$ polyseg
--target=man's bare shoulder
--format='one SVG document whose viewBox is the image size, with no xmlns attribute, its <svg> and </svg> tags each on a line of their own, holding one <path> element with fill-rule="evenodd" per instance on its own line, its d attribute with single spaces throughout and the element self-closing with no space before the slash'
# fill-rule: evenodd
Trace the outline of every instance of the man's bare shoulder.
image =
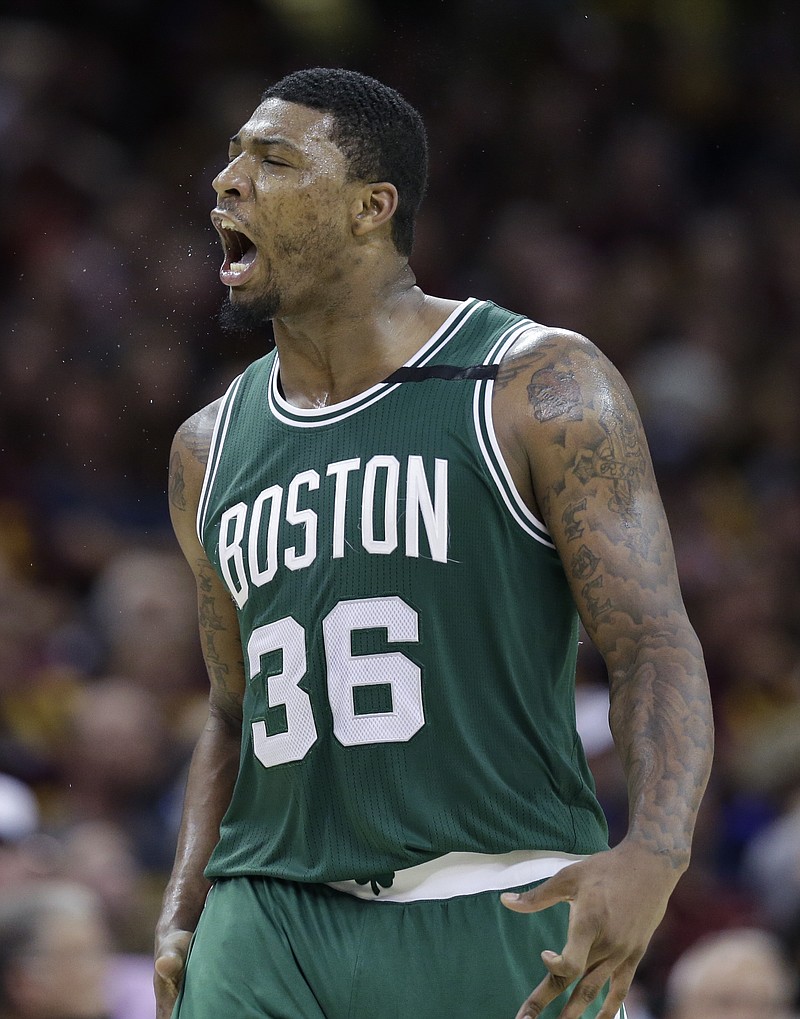
<svg viewBox="0 0 800 1019">
<path fill-rule="evenodd" d="M 541 387 L 550 386 L 554 395 L 565 389 L 569 390 L 569 380 L 577 374 L 592 374 L 599 382 L 609 376 L 616 376 L 616 370 L 593 342 L 586 337 L 574 331 L 532 323 L 520 336 L 505 355 L 500 365 L 494 389 L 501 391 L 507 388 L 530 387 L 532 378 L 535 374 Z M 534 394 L 528 391 L 527 396 L 532 403 Z M 547 415 L 547 407 L 541 407 L 541 413 Z"/>
<path fill-rule="evenodd" d="M 207 464 L 214 428 L 222 401 L 220 398 L 196 412 L 179 427 L 176 433 L 174 447 L 179 448 L 190 456 L 199 464 L 204 466 Z"/>
<path fill-rule="evenodd" d="M 539 426 L 548 427 L 547 443 L 558 437 L 550 433 L 549 426 L 579 430 L 580 423 L 611 402 L 627 404 L 633 410 L 629 392 L 618 371 L 594 343 L 581 334 L 569 330 L 531 324 L 511 347 L 500 364 L 495 384 L 493 406 L 497 430 L 512 445 L 527 435 L 527 441 L 539 435 Z"/>
<path fill-rule="evenodd" d="M 222 400 L 220 398 L 195 413 L 178 428 L 171 449 L 169 468 L 169 499 L 171 515 L 175 524 L 177 514 L 182 514 L 196 508 L 209 455 L 215 424 Z"/>
</svg>

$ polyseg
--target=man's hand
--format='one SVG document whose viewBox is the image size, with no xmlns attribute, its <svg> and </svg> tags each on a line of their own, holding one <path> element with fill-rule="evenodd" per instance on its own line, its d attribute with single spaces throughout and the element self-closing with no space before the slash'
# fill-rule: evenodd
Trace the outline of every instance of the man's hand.
<svg viewBox="0 0 800 1019">
<path fill-rule="evenodd" d="M 183 978 L 187 954 L 192 935 L 189 931 L 175 930 L 158 939 L 156 946 L 154 984 L 156 1000 L 156 1019 L 170 1019 Z"/>
<path fill-rule="evenodd" d="M 623 842 L 615 848 L 571 865 L 529 892 L 502 894 L 501 900 L 509 909 L 526 913 L 537 912 L 563 901 L 569 902 L 570 914 L 567 941 L 560 951 L 546 950 L 540 955 L 549 973 L 520 1008 L 515 1019 L 533 1019 L 572 983 L 578 981 L 558 1019 L 579 1019 L 610 979 L 610 991 L 596 1019 L 614 1019 L 631 985 L 636 968 L 665 912 L 668 900 L 682 872 L 663 857 L 634 842 Z"/>
</svg>

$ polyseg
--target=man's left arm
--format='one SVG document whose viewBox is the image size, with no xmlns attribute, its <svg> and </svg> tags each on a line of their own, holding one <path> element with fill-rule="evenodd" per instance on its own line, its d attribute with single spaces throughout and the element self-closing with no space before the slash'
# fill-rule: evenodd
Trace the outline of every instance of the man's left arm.
<svg viewBox="0 0 800 1019">
<path fill-rule="evenodd" d="M 503 896 L 508 908 L 532 913 L 562 900 L 571 903 L 568 941 L 541 956 L 549 973 L 518 1012 L 518 1019 L 535 1016 L 573 981 L 579 981 L 560 1017 L 578 1019 L 609 979 L 612 987 L 598 1019 L 614 1019 L 677 881 L 688 865 L 694 823 L 711 768 L 713 726 L 708 685 L 700 645 L 684 610 L 669 532 L 639 416 L 627 386 L 605 357 L 588 341 L 573 334 L 542 330 L 505 360 L 496 384 L 495 415 L 519 487 L 545 520 L 558 551 L 585 629 L 603 656 L 609 673 L 611 730 L 628 779 L 629 825 L 625 839 L 617 847 L 570 867 L 519 898 Z"/>
</svg>

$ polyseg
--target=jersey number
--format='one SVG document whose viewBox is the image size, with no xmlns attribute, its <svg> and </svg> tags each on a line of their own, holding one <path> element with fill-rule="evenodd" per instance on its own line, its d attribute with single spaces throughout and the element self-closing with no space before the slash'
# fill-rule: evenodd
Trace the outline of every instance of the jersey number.
<svg viewBox="0 0 800 1019">
<path fill-rule="evenodd" d="M 352 652 L 352 635 L 357 630 L 385 629 L 389 643 L 419 641 L 417 612 L 398 596 L 340 601 L 321 621 L 327 668 L 327 692 L 333 719 L 333 734 L 342 746 L 408 741 L 424 724 L 420 667 L 399 651 L 356 656 Z M 251 723 L 255 757 L 266 767 L 302 760 L 318 737 L 310 697 L 299 685 L 307 670 L 305 630 L 293 617 L 286 617 L 254 629 L 247 646 L 250 679 L 261 673 L 262 657 L 276 651 L 282 651 L 282 670 L 265 678 L 267 708 L 283 707 L 286 718 L 285 731 L 269 734 L 264 720 Z M 389 687 L 392 709 L 378 713 L 357 713 L 355 690 L 372 686 Z"/>
</svg>

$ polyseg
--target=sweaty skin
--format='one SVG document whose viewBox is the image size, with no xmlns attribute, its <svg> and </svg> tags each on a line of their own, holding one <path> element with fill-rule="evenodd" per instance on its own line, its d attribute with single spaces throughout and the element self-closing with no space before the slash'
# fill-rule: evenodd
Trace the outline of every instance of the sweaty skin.
<svg viewBox="0 0 800 1019">
<path fill-rule="evenodd" d="M 228 591 L 210 565 L 195 532 L 195 515 L 218 402 L 192 417 L 177 433 L 170 458 L 169 501 L 171 518 L 178 541 L 194 573 L 197 587 L 200 641 L 210 681 L 209 716 L 191 760 L 175 863 L 156 931 L 155 987 L 158 1019 L 169 1019 L 180 986 L 188 947 L 210 885 L 202 872 L 218 839 L 220 823 L 231 797 L 238 766 L 242 719 L 241 708 L 245 682 L 243 657 L 236 612 Z"/>
<path fill-rule="evenodd" d="M 518 897 L 502 896 L 508 908 L 531 913 L 565 900 L 570 903 L 569 939 L 541 956 L 549 972 L 520 1009 L 517 1018 L 534 1017 L 572 982 L 581 977 L 560 1017 L 576 1019 L 610 979 L 612 988 L 597 1019 L 614 1019 L 675 884 L 688 865 L 694 822 L 710 769 L 713 729 L 709 694 L 701 650 L 683 607 L 670 537 L 639 416 L 627 386 L 607 359 L 585 337 L 543 328 L 518 343 L 503 363 L 494 392 L 495 421 L 514 480 L 531 507 L 538 507 L 556 544 L 585 629 L 605 659 L 610 683 L 610 724 L 628 781 L 629 831 L 620 846 L 565 869 L 533 890 Z"/>
<path fill-rule="evenodd" d="M 571 906 L 568 939 L 541 954 L 549 974 L 520 1007 L 516 1019 L 533 1019 L 575 979 L 578 984 L 560 1014 L 561 1019 L 577 1019 L 610 979 L 612 989 L 597 1019 L 614 1019 L 675 885 L 688 864 L 694 822 L 710 768 L 713 738 L 709 693 L 700 647 L 683 608 L 669 533 L 638 414 L 626 385 L 604 356 L 585 337 L 541 327 L 525 334 L 507 354 L 494 387 L 493 410 L 498 439 L 516 487 L 533 512 L 546 522 L 562 560 L 583 625 L 605 659 L 610 681 L 612 732 L 629 782 L 629 831 L 619 846 L 566 868 L 528 893 L 501 896 L 507 908 L 532 913 L 564 900 Z M 229 166 L 216 178 L 217 215 L 230 218 L 257 245 L 259 255 L 229 292 L 231 303 L 246 309 L 268 300 L 281 361 L 281 381 L 286 399 L 298 407 L 335 404 L 366 390 L 404 363 L 448 317 L 456 303 L 424 296 L 391 239 L 390 222 L 398 200 L 392 184 L 348 181 L 343 155 L 329 140 L 330 115 L 270 99 L 234 137 Z M 209 718 L 191 763 L 177 856 L 156 934 L 157 1019 L 169 1017 L 180 985 L 188 944 L 209 886 L 202 873 L 215 843 L 237 772 L 245 673 L 236 612 L 230 595 L 210 565 L 195 533 L 195 517 L 218 404 L 212 404 L 187 421 L 176 434 L 170 461 L 170 510 L 177 538 L 197 580 L 200 638 L 210 680 Z"/>
</svg>

